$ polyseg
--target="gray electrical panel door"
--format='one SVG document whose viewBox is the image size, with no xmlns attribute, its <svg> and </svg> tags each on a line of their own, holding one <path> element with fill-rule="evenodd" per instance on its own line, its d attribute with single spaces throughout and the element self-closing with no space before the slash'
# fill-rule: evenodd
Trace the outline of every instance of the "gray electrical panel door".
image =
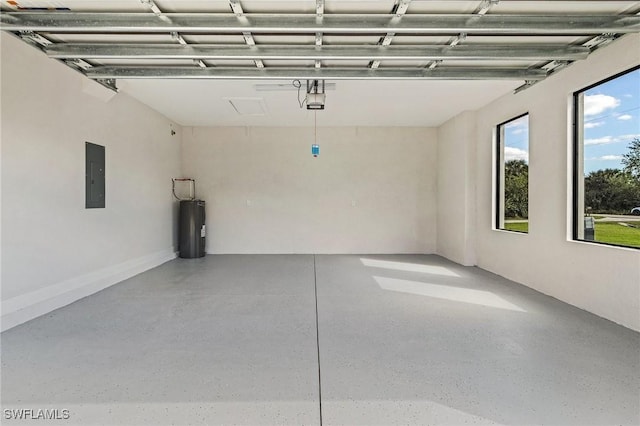
<svg viewBox="0 0 640 426">
<path fill-rule="evenodd" d="M 86 142 L 86 197 L 85 208 L 105 208 L 105 147 L 103 146 Z"/>
</svg>

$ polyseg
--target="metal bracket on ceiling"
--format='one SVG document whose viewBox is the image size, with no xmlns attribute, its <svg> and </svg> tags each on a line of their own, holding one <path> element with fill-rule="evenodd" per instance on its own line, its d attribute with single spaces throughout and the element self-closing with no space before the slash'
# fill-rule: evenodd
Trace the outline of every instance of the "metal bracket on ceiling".
<svg viewBox="0 0 640 426">
<path fill-rule="evenodd" d="M 52 44 L 52 42 L 46 38 L 32 31 L 18 31 L 17 33 L 20 38 L 24 41 L 41 48 L 48 46 Z"/>
<path fill-rule="evenodd" d="M 467 33 L 461 33 L 452 39 L 451 39 L 449 43 L 449 47 L 454 47 L 461 43 L 462 42 L 467 38 Z"/>
<path fill-rule="evenodd" d="M 93 66 L 81 59 L 71 59 L 63 61 L 66 65 L 75 70 L 87 76 L 87 71 L 92 70 Z M 119 92 L 116 86 L 116 78 L 99 78 L 93 80 L 105 87 L 115 92 Z"/>
<path fill-rule="evenodd" d="M 395 11 L 396 17 L 400 17 L 404 15 L 407 12 L 410 2 L 411 4 L 411 0 L 399 0 L 397 4 L 396 5 L 396 9 Z"/>
<path fill-rule="evenodd" d="M 241 19 L 246 21 L 246 17 L 244 17 L 244 11 L 242 6 L 240 0 L 229 0 L 229 5 L 232 11 L 238 19 Z M 243 31 L 242 33 L 244 41 L 247 46 L 255 46 L 255 41 L 251 32 L 247 31 Z M 262 69 L 265 67 L 263 61 L 259 59 L 253 61 L 258 69 Z"/>
<path fill-rule="evenodd" d="M 475 13 L 475 14 L 479 15 L 483 15 L 487 13 L 491 8 L 498 4 L 500 0 L 483 0 Z"/>
<path fill-rule="evenodd" d="M 588 40 L 580 45 L 589 48 L 592 52 L 597 49 L 605 46 L 617 39 L 620 35 L 616 33 L 603 33 Z M 542 67 L 542 69 L 548 69 L 551 65 L 550 73 L 559 71 L 574 62 L 572 61 L 563 61 L 555 60 Z M 526 81 L 525 84 L 517 88 L 514 93 L 518 93 L 521 91 L 526 89 L 539 82 L 540 81 Z M 635 14 L 639 16 L 640 12 L 636 10 Z"/>
<path fill-rule="evenodd" d="M 47 47 L 53 45 L 53 42 L 41 35 L 32 31 L 18 31 L 17 34 L 22 40 L 35 47 L 45 51 Z M 81 73 L 86 76 L 86 71 L 91 69 L 92 65 L 82 59 L 77 58 L 75 59 L 67 59 L 61 61 L 71 68 Z M 110 78 L 108 79 L 96 79 L 96 81 L 109 89 L 117 92 L 116 81 L 115 79 Z"/>
<path fill-rule="evenodd" d="M 567 66 L 571 63 L 570 61 L 562 60 L 555 60 L 550 62 L 542 67 L 540 68 L 548 72 L 552 72 L 559 68 L 563 68 Z"/>
<path fill-rule="evenodd" d="M 574 62 L 573 61 L 565 60 L 554 60 L 549 62 L 545 65 L 539 68 L 541 70 L 546 71 L 548 76 L 565 68 Z M 522 86 L 516 89 L 515 94 L 539 82 L 538 80 L 533 82 L 527 82 Z"/>
<path fill-rule="evenodd" d="M 170 23 L 172 21 L 164 15 L 163 17 L 163 12 L 157 5 L 154 0 L 140 0 L 141 3 L 147 7 L 157 16 L 166 21 Z M 172 39 L 185 46 L 189 44 L 177 31 L 171 31 L 170 35 Z M 202 68 L 206 68 L 208 66 L 201 60 L 197 60 L 193 60 L 194 64 Z"/>
<path fill-rule="evenodd" d="M 585 47 L 589 47 L 592 51 L 608 44 L 618 37 L 614 34 L 605 34 L 596 37 L 581 45 Z M 557 72 L 565 68 L 574 62 L 569 60 L 555 60 L 550 62 L 539 68 L 542 70 L 547 71 L 547 75 Z M 514 93 L 518 93 L 540 82 L 541 80 L 537 81 L 526 81 L 525 84 L 515 89 Z"/>
<path fill-rule="evenodd" d="M 321 18 L 324 14 L 324 0 L 316 0 L 316 13 L 317 17 Z"/>
<path fill-rule="evenodd" d="M 387 33 L 381 40 L 378 44 L 383 46 L 387 46 L 391 45 L 392 40 L 395 35 L 395 33 Z"/>
<path fill-rule="evenodd" d="M 325 4 L 324 0 L 316 0 L 316 17 L 318 21 L 321 21 L 323 17 Z M 315 37 L 315 46 L 322 46 L 323 42 L 323 36 L 322 32 L 316 32 Z M 322 67 L 321 61 L 316 59 L 314 63 L 314 68 L 318 69 Z"/>
<path fill-rule="evenodd" d="M 620 36 L 615 33 L 604 33 L 594 37 L 583 43 L 581 46 L 589 48 L 592 51 L 605 46 L 618 38 Z M 547 71 L 548 75 L 552 73 L 557 72 L 573 63 L 573 61 L 567 60 L 554 60 L 544 65 L 540 69 Z M 540 82 L 541 81 L 526 81 L 525 84 L 515 89 L 514 93 L 518 93 Z"/>
<path fill-rule="evenodd" d="M 237 17 L 241 17 L 244 13 L 244 12 L 239 0 L 229 0 L 229 4 L 232 11 L 236 16 Z"/>
<path fill-rule="evenodd" d="M 533 80 L 525 80 L 525 83 L 514 90 L 514 94 L 516 94 L 536 84 L 539 81 Z"/>
<path fill-rule="evenodd" d="M 151 9 L 152 12 L 157 15 L 162 15 L 162 12 L 153 0 L 140 0 L 141 3 Z"/>
<path fill-rule="evenodd" d="M 604 46 L 614 41 L 618 36 L 614 33 L 606 33 L 597 36 L 593 38 L 582 44 L 582 46 L 587 47 L 593 50 Z"/>
<path fill-rule="evenodd" d="M 64 61 L 67 65 L 71 67 L 81 71 L 85 71 L 93 67 L 92 66 L 92 65 L 81 59 L 69 59 Z"/>
<path fill-rule="evenodd" d="M 184 45 L 189 45 L 179 33 L 174 31 L 170 33 L 171 39 L 177 41 L 179 44 Z"/>
<path fill-rule="evenodd" d="M 480 4 L 473 13 L 472 16 L 483 16 L 487 14 L 494 6 L 498 4 L 500 0 L 482 0 Z M 454 47 L 464 41 L 467 37 L 467 32 L 462 32 L 457 35 L 451 38 L 448 43 L 448 48 Z M 440 60 L 438 61 L 432 61 L 427 65 L 426 69 L 434 69 L 444 61 Z"/>
<path fill-rule="evenodd" d="M 116 86 L 116 79 L 109 78 L 107 79 L 95 79 L 96 82 L 113 91 L 118 92 L 118 90 Z"/>
<path fill-rule="evenodd" d="M 315 46 L 319 47 L 320 49 L 323 43 L 322 33 L 316 33 L 315 38 Z M 321 61 L 316 59 L 315 62 L 315 68 L 321 68 Z"/>
<path fill-rule="evenodd" d="M 405 15 L 412 0 L 396 0 L 391 12 L 391 13 L 396 15 L 394 19 L 398 19 Z M 378 44 L 382 46 L 387 46 L 391 45 L 392 40 L 395 36 L 395 32 L 389 32 L 379 40 Z M 380 60 L 374 60 L 369 62 L 369 68 L 376 69 L 380 66 L 381 62 Z"/>
</svg>

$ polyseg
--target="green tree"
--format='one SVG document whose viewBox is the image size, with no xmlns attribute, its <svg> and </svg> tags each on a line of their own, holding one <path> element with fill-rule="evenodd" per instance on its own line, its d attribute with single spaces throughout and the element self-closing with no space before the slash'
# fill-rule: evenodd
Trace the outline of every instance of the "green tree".
<svg viewBox="0 0 640 426">
<path fill-rule="evenodd" d="M 528 218 L 528 164 L 523 160 L 513 160 L 505 162 L 505 176 L 504 183 L 505 187 L 504 191 L 505 195 L 504 202 L 504 215 L 508 218 Z"/>
<path fill-rule="evenodd" d="M 632 175 L 637 179 L 640 180 L 640 138 L 634 138 L 629 146 L 629 152 L 623 155 L 622 163 L 623 163 L 625 171 L 629 172 Z"/>
<path fill-rule="evenodd" d="M 591 172 L 585 177 L 584 186 L 584 192 L 585 208 L 589 208 L 592 213 L 603 213 L 624 214 L 629 212 L 631 208 L 635 207 L 640 200 L 640 181 L 633 176 L 629 171 L 616 169 L 605 169 Z"/>
</svg>

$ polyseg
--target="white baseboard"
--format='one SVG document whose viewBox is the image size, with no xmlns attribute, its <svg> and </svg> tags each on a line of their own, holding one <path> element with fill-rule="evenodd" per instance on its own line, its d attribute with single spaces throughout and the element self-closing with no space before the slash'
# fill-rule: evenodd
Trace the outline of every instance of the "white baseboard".
<svg viewBox="0 0 640 426">
<path fill-rule="evenodd" d="M 67 305 L 145 271 L 160 265 L 176 257 L 174 249 L 168 249 L 105 268 L 34 291 L 2 301 L 0 329 L 4 331 L 30 320 Z"/>
</svg>

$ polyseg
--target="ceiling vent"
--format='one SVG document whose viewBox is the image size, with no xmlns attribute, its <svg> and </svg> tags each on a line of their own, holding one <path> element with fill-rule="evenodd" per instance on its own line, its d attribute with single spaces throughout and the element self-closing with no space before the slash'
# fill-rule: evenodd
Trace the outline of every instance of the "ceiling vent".
<svg viewBox="0 0 640 426">
<path fill-rule="evenodd" d="M 263 98 L 226 98 L 226 99 L 240 116 L 263 116 L 267 115 L 267 111 L 265 103 Z"/>
</svg>

